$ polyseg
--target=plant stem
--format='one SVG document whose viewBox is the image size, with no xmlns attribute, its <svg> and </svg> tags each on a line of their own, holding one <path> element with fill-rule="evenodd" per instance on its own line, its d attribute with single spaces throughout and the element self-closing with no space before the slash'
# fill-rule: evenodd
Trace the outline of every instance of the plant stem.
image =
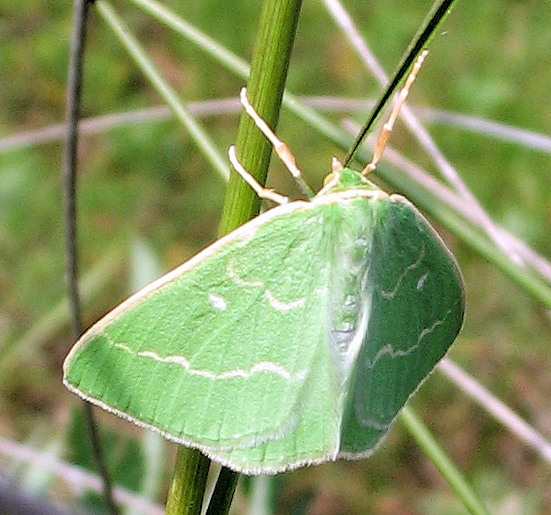
<svg viewBox="0 0 551 515">
<path fill-rule="evenodd" d="M 272 128 L 276 127 L 278 119 L 298 17 L 302 0 L 265 0 L 262 10 L 258 35 L 256 40 L 248 85 L 248 97 L 259 113 Z M 206 474 L 210 461 L 198 451 L 179 446 L 172 485 L 169 494 L 166 510 L 167 515 L 200 513 L 191 509 L 200 509 L 205 488 Z M 261 184 L 265 183 L 271 152 L 271 145 L 258 130 L 250 118 L 243 113 L 240 120 L 236 142 L 237 154 L 242 164 Z M 232 172 L 228 186 L 218 236 L 224 235 L 248 220 L 258 213 L 260 204 L 257 196 L 241 179 L 237 174 Z M 230 470 L 222 469 L 215 490 L 210 510 L 216 509 L 216 513 L 221 515 L 228 512 L 236 485 L 238 475 Z"/>
<path fill-rule="evenodd" d="M 165 515 L 178 515 L 182 514 L 191 515 L 200 515 L 210 461 L 197 450 L 179 446 L 176 461 L 173 478 L 168 495 L 165 511 Z"/>
<path fill-rule="evenodd" d="M 68 80 L 66 114 L 66 134 L 63 161 L 62 181 L 63 185 L 63 216 L 66 263 L 66 285 L 72 333 L 75 340 L 82 333 L 82 319 L 81 298 L 79 289 L 77 221 L 77 194 L 76 190 L 78 153 L 78 125 L 82 96 L 82 86 L 87 23 L 90 0 L 75 0 Z M 103 497 L 109 514 L 117 515 L 119 511 L 113 497 L 112 479 L 106 463 L 104 452 L 99 431 L 91 405 L 85 402 L 83 406 L 93 458 L 103 483 Z"/>
<path fill-rule="evenodd" d="M 248 98 L 258 112 L 266 121 L 271 128 L 275 129 L 278 119 L 295 31 L 302 0 L 265 0 L 262 12 L 259 31 L 255 45 L 247 89 Z M 247 115 L 243 113 L 240 120 L 236 142 L 237 156 L 247 171 L 253 175 L 261 185 L 265 183 L 272 147 Z M 259 210 L 259 199 L 237 174 L 232 173 L 228 185 L 219 232 L 220 237 L 237 227 L 257 214 Z"/>
<path fill-rule="evenodd" d="M 206 515 L 216 515 L 228 513 L 238 481 L 239 474 L 229 469 L 223 467 L 219 474 L 215 488 L 211 497 Z"/>
<path fill-rule="evenodd" d="M 436 441 L 428 429 L 409 406 L 405 406 L 401 413 L 400 417 L 402 422 L 407 428 L 418 444 L 444 477 L 449 486 L 451 487 L 461 500 L 466 509 L 473 515 L 489 515 L 488 511 L 482 502 L 469 484 L 442 448 Z"/>
</svg>

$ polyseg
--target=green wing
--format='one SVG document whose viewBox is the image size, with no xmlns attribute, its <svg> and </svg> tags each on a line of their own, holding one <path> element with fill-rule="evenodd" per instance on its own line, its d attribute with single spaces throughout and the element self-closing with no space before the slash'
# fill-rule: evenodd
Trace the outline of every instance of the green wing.
<svg viewBox="0 0 551 515">
<path fill-rule="evenodd" d="M 358 458 L 369 454 L 386 433 L 398 412 L 448 350 L 461 328 L 464 314 L 464 299 L 462 278 L 454 257 L 431 226 L 412 204 L 401 196 L 393 195 L 385 202 L 378 203 L 378 222 L 374 225 L 366 294 L 372 298 L 369 322 L 363 343 L 356 362 L 344 416 L 341 455 L 345 457 Z"/>
<path fill-rule="evenodd" d="M 323 260 L 323 224 L 319 223 L 320 212 L 310 204 L 297 202 L 268 211 L 203 251 L 191 260 L 130 298 L 85 333 L 68 356 L 64 366 L 64 384 L 86 399 L 135 423 L 158 430 L 172 440 L 199 448 L 212 457 L 237 448 L 247 448 L 291 434 L 299 423 L 302 398 L 308 383 L 316 383 L 316 394 L 326 398 L 324 410 L 334 427 L 336 386 L 332 381 L 323 333 L 324 285 L 331 265 Z M 324 430 L 320 439 L 310 435 L 316 449 L 329 446 Z M 245 463 L 232 464 L 247 469 L 262 466 Z"/>
<path fill-rule="evenodd" d="M 204 250 L 194 258 L 130 298 L 85 333 L 66 359 L 64 383 L 79 395 L 138 424 L 158 430 L 172 440 L 201 449 L 207 456 L 244 473 L 272 473 L 341 457 L 356 458 L 371 453 L 403 405 L 447 350 L 460 328 L 463 315 L 462 284 L 455 262 L 435 232 L 411 204 L 400 197 L 358 190 L 317 196 L 312 202 L 297 202 L 270 210 Z"/>
</svg>

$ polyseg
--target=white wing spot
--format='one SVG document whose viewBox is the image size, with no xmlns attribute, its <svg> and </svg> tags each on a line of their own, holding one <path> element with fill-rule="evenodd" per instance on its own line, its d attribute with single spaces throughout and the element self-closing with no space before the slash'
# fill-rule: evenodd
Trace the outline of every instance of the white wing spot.
<svg viewBox="0 0 551 515">
<path fill-rule="evenodd" d="M 417 290 L 421 290 L 423 287 L 428 277 L 428 272 L 426 273 L 420 277 L 417 283 Z"/>
<path fill-rule="evenodd" d="M 209 299 L 212 305 L 216 310 L 221 311 L 225 311 L 227 307 L 227 305 L 226 300 L 222 297 L 213 293 L 209 294 Z"/>
<path fill-rule="evenodd" d="M 122 350 L 128 353 L 142 358 L 151 359 L 160 363 L 175 364 L 180 366 L 186 370 L 189 374 L 199 376 L 213 381 L 240 378 L 247 379 L 256 374 L 261 373 L 266 373 L 276 375 L 288 381 L 301 381 L 305 379 L 307 372 L 306 368 L 294 373 L 292 373 L 279 364 L 274 362 L 264 361 L 254 364 L 249 370 L 239 369 L 228 370 L 218 373 L 203 369 L 192 368 L 191 364 L 184 356 L 176 355 L 161 356 L 157 353 L 153 351 L 142 351 L 136 352 L 126 345 L 121 343 L 115 343 L 114 347 Z"/>
<path fill-rule="evenodd" d="M 269 303 L 272 307 L 278 311 L 283 312 L 298 308 L 304 306 L 306 300 L 304 297 L 290 302 L 285 302 L 278 299 L 268 290 L 265 290 L 265 295 Z"/>
</svg>

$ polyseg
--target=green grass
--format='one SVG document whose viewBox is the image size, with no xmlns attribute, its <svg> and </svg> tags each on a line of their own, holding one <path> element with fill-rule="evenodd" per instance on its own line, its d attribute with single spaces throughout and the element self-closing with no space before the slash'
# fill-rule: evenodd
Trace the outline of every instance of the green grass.
<svg viewBox="0 0 551 515">
<path fill-rule="evenodd" d="M 67 439 L 70 410 L 77 402 L 60 384 L 60 364 L 71 343 L 66 323 L 58 325 L 30 350 L 16 347 L 21 337 L 60 302 L 64 294 L 59 176 L 61 142 L 0 153 L 0 348 L 13 344 L 20 359 L 2 362 L 0 376 L 0 436 L 40 445 L 56 439 L 67 457 L 78 446 Z M 166 270 L 186 259 L 215 238 L 225 188 L 176 122 L 172 120 L 131 126 L 82 139 L 80 156 L 79 225 L 83 274 L 110 252 L 122 259 L 136 234 L 150 245 Z M 409 104 L 471 114 L 549 134 L 551 126 L 548 85 L 551 81 L 551 35 L 548 24 L 550 5 L 542 2 L 461 1 L 445 23 L 446 34 L 433 39 L 430 56 L 414 88 Z M 466 278 L 468 308 L 466 325 L 451 354 L 496 394 L 547 433 L 550 388 L 548 351 L 549 317 L 545 309 L 452 235 L 443 234 L 457 256 Z M 370 460 L 304 469 L 278 478 L 275 487 L 281 513 L 289 513 L 303 504 L 337 506 L 350 513 L 464 513 L 451 493 L 402 427 L 397 425 L 379 452 Z M 441 443 L 497 514 L 507 506 L 520 506 L 509 513 L 543 513 L 551 509 L 546 494 L 551 477 L 549 466 L 483 413 L 436 372 L 413 402 Z M 71 9 L 64 2 L 52 6 L 37 1 L 13 2 L 0 6 L 0 76 L 10 79 L 0 83 L 0 131 L 4 136 L 47 126 L 63 120 Z M 432 125 L 430 132 L 495 221 L 525 240 L 545 257 L 551 254 L 548 175 L 551 159 L 547 154 L 442 125 Z M 380 89 L 347 46 L 318 2 L 305 2 L 287 84 L 293 92 L 308 95 L 376 97 Z M 236 97 L 242 83 L 188 43 L 148 19 L 132 4 L 118 6 L 164 73 L 186 100 Z M 97 15 L 93 13 L 86 65 L 83 114 L 95 116 L 159 104 L 157 97 Z M 350 12 L 388 72 L 392 70 L 431 3 L 394 1 L 353 3 Z M 256 3 L 219 1 L 186 3 L 173 1 L 165 3 L 243 57 L 250 58 L 258 14 Z M 277 131 L 292 147 L 309 181 L 317 187 L 328 170 L 331 154 L 343 155 L 285 110 Z M 89 324 L 129 293 L 129 275 L 120 273 L 85 308 L 85 321 Z M 204 121 L 223 151 L 235 139 L 237 115 L 219 115 Z M 424 166 L 430 162 L 399 126 L 390 143 Z M 121 455 L 128 455 L 137 431 L 112 417 L 102 417 L 102 422 L 122 437 Z M 275 162 L 269 182 L 285 192 L 296 191 Z M 58 497 L 57 482 L 48 491 Z M 365 115 L 351 113 L 360 123 Z"/>
</svg>

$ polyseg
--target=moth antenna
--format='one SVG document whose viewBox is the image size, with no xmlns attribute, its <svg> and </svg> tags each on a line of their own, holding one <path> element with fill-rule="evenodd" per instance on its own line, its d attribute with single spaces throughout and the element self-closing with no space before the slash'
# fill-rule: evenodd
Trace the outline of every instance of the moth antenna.
<svg viewBox="0 0 551 515">
<path fill-rule="evenodd" d="M 385 148 L 400 111 L 409 94 L 410 89 L 417 76 L 420 69 L 429 52 L 425 48 L 417 58 L 408 76 L 404 85 L 401 89 L 391 112 L 387 122 L 383 126 L 376 144 L 371 162 L 366 165 L 362 172 L 364 176 L 375 170 Z"/>
<path fill-rule="evenodd" d="M 289 201 L 288 197 L 281 195 L 273 190 L 272 189 L 264 188 L 242 165 L 237 158 L 234 144 L 228 148 L 228 155 L 231 163 L 235 170 L 243 179 L 255 192 L 260 198 L 266 199 L 280 205 L 288 203 Z"/>
<path fill-rule="evenodd" d="M 287 144 L 277 137 L 277 136 L 248 100 L 246 87 L 242 87 L 240 94 L 240 101 L 246 112 L 258 128 L 271 143 L 278 156 L 297 183 L 304 194 L 311 198 L 316 194 L 303 178 L 301 170 L 297 166 L 295 158 Z"/>
</svg>

